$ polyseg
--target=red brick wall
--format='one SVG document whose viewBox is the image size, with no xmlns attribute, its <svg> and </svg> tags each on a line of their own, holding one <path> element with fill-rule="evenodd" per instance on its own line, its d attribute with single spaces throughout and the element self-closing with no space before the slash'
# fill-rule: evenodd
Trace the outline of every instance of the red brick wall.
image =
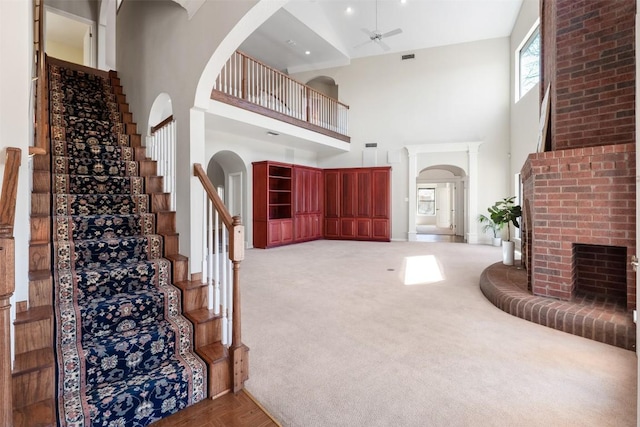
<svg viewBox="0 0 640 427">
<path fill-rule="evenodd" d="M 551 114 L 550 121 L 552 150 L 612 144 L 625 144 L 635 141 L 635 0 L 543 0 L 541 7 L 542 35 L 542 68 L 541 89 L 542 93 L 551 82 Z"/>
<path fill-rule="evenodd" d="M 527 247 L 530 260 L 530 283 L 533 294 L 566 299 L 572 298 L 576 286 L 574 257 L 574 244 L 583 244 L 625 247 L 626 251 L 625 267 L 626 275 L 627 307 L 635 308 L 635 274 L 628 265 L 635 250 L 635 202 L 636 198 L 635 173 L 635 143 L 581 148 L 531 154 L 522 170 L 525 203 L 530 205 L 530 217 L 523 222 L 532 228 L 524 231 L 530 238 Z"/>
</svg>

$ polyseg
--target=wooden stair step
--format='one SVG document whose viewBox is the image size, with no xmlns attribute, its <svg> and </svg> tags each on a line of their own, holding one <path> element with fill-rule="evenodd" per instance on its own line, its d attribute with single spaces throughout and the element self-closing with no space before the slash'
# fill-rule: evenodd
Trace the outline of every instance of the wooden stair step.
<svg viewBox="0 0 640 427">
<path fill-rule="evenodd" d="M 52 427 L 56 425 L 55 416 L 55 403 L 54 399 L 46 399 L 13 411 L 13 427 Z"/>
<path fill-rule="evenodd" d="M 149 160 L 151 159 L 147 156 L 147 154 L 146 147 L 134 147 L 134 158 L 136 161 Z"/>
<path fill-rule="evenodd" d="M 44 270 L 49 270 L 51 267 L 51 244 L 47 241 L 45 242 L 30 242 L 29 249 L 29 271 Z"/>
<path fill-rule="evenodd" d="M 16 355 L 12 374 L 13 384 L 13 400 L 14 408 L 21 408 L 54 397 L 54 368 L 54 359 L 53 348 L 47 348 L 34 350 Z"/>
<path fill-rule="evenodd" d="M 165 255 L 165 258 L 172 262 L 172 283 L 183 281 L 188 279 L 189 260 L 186 256 L 179 254 L 172 254 L 168 255 Z"/>
<path fill-rule="evenodd" d="M 132 147 L 141 147 L 142 145 L 142 139 L 140 134 L 131 134 L 129 135 L 130 145 Z"/>
<path fill-rule="evenodd" d="M 163 193 L 163 177 L 159 176 L 148 176 L 144 177 L 145 181 L 145 193 Z"/>
<path fill-rule="evenodd" d="M 176 211 L 161 211 L 159 212 L 155 212 L 156 218 L 156 229 L 158 234 L 164 234 L 168 235 L 176 233 Z"/>
<path fill-rule="evenodd" d="M 153 212 L 171 211 L 171 193 L 158 192 L 150 194 L 151 204 L 150 210 Z"/>
<path fill-rule="evenodd" d="M 139 163 L 139 176 L 152 176 L 157 175 L 157 161 L 153 160 L 141 160 L 137 163 Z"/>
<path fill-rule="evenodd" d="M 227 349 L 219 342 L 215 342 L 199 348 L 196 351 L 201 358 L 207 363 L 208 369 L 208 378 L 209 396 L 213 398 L 227 392 L 231 387 L 231 377 L 228 353 Z"/>
<path fill-rule="evenodd" d="M 208 299 L 208 285 L 200 281 L 186 280 L 173 284 L 182 291 L 182 308 L 183 312 L 188 312 L 193 311 L 207 307 Z"/>
<path fill-rule="evenodd" d="M 34 307 L 46 305 L 52 305 L 53 301 L 52 292 L 52 284 L 53 278 L 50 270 L 46 270 L 29 271 L 29 306 Z"/>
<path fill-rule="evenodd" d="M 221 318 L 221 314 L 216 314 L 213 309 L 209 309 L 205 307 L 196 310 L 185 312 L 184 315 L 195 325 L 195 346 L 196 350 L 200 348 L 221 340 L 222 335 Z"/>
<path fill-rule="evenodd" d="M 38 217 L 43 216 L 47 217 L 51 215 L 51 193 L 32 193 L 31 198 L 31 217 Z"/>
<path fill-rule="evenodd" d="M 51 306 L 32 307 L 23 311 L 17 311 L 14 323 L 15 335 L 15 353 L 18 354 L 24 353 L 45 348 L 50 348 L 53 344 L 53 310 Z"/>
<path fill-rule="evenodd" d="M 158 234 L 161 234 L 163 238 L 164 256 L 167 257 L 175 254 L 179 254 L 179 234 L 174 232 L 158 232 Z"/>
</svg>

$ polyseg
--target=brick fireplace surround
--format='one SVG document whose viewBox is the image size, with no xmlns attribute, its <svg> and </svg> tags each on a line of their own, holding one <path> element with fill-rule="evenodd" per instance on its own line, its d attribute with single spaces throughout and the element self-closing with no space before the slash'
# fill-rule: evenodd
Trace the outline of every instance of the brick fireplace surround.
<svg viewBox="0 0 640 427">
<path fill-rule="evenodd" d="M 635 87 L 636 83 L 635 24 L 636 0 L 541 0 L 541 100 L 548 86 L 550 101 L 545 151 L 530 154 L 520 174 L 523 182 L 522 260 L 527 273 L 493 266 L 486 270 L 481 281 L 482 290 L 492 302 L 507 312 L 547 326 L 630 349 L 635 348 L 635 328 L 631 312 L 636 306 L 636 279 L 630 265 L 632 255 L 636 254 L 636 198 Z"/>
</svg>

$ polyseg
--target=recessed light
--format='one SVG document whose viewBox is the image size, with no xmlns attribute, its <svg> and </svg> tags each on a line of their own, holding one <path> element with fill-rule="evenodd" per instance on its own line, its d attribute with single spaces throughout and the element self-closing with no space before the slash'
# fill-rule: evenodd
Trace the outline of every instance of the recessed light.
<svg viewBox="0 0 640 427">
<path fill-rule="evenodd" d="M 403 4 L 407 3 L 407 0 L 400 0 L 400 3 Z"/>
<path fill-rule="evenodd" d="M 305 50 L 305 55 L 310 55 L 311 53 L 308 49 L 306 52 Z"/>
<path fill-rule="evenodd" d="M 345 13 L 348 14 L 352 14 L 353 12 L 353 8 L 349 6 L 349 7 L 346 8 Z"/>
</svg>

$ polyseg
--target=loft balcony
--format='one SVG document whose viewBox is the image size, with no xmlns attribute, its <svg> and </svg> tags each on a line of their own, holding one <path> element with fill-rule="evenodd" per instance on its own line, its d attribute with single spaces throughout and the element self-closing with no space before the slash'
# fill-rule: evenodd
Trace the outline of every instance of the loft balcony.
<svg viewBox="0 0 640 427">
<path fill-rule="evenodd" d="M 211 99 L 262 115 L 348 143 L 351 138 L 347 135 L 348 127 L 348 106 L 319 92 L 311 87 L 307 86 L 237 50 L 226 63 L 216 80 L 211 93 Z"/>
</svg>

